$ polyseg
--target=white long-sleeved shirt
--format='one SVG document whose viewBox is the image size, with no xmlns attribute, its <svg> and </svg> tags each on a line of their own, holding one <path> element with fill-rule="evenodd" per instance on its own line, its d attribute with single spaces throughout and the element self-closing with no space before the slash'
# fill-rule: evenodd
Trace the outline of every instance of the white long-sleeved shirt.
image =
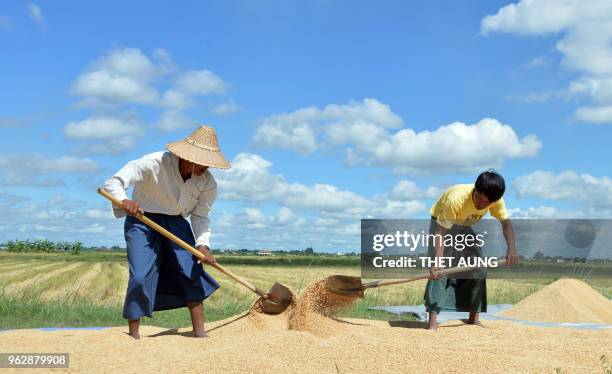
<svg viewBox="0 0 612 374">
<path fill-rule="evenodd" d="M 205 245 L 210 247 L 210 222 L 208 218 L 208 214 L 216 197 L 217 187 L 215 179 L 208 170 L 199 176 L 194 175 L 184 182 L 179 170 L 179 157 L 169 152 L 157 152 L 146 155 L 139 159 L 131 161 L 105 182 L 104 189 L 121 201 L 128 198 L 126 192 L 129 187 L 133 186 L 132 200 L 136 201 L 145 212 L 173 215 L 191 216 L 191 222 L 196 242 L 196 246 Z M 126 216 L 126 211 L 113 205 L 113 214 L 117 219 Z"/>
</svg>

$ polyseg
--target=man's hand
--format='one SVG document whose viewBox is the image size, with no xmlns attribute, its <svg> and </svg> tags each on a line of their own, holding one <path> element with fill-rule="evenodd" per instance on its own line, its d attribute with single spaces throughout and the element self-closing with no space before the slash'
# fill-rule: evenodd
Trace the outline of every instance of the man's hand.
<svg viewBox="0 0 612 374">
<path fill-rule="evenodd" d="M 429 279 L 434 280 L 439 280 L 441 276 L 440 274 L 440 270 L 442 270 L 442 268 L 436 267 L 433 267 L 429 268 L 430 275 Z"/>
<path fill-rule="evenodd" d="M 210 250 L 208 246 L 198 246 L 196 249 L 201 252 L 204 256 L 205 257 L 203 261 L 204 263 L 209 264 L 214 264 L 217 262 L 216 261 Z M 197 262 L 198 264 L 202 262 L 202 260 L 198 260 Z"/>
<path fill-rule="evenodd" d="M 122 200 L 122 206 L 126 213 L 133 216 L 137 214 L 138 213 L 144 214 L 144 211 L 140 208 L 138 203 L 135 201 L 127 199 Z"/>
<path fill-rule="evenodd" d="M 506 266 L 511 266 L 519 263 L 519 257 L 515 249 L 508 249 L 506 257 Z"/>
</svg>

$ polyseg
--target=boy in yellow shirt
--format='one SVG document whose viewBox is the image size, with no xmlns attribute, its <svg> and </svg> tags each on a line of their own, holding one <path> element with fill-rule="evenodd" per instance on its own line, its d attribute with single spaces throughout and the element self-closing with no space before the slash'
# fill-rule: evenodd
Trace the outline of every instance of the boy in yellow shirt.
<svg viewBox="0 0 612 374">
<path fill-rule="evenodd" d="M 514 232 L 502 197 L 505 191 L 505 182 L 502 176 L 492 171 L 487 171 L 480 174 L 474 184 L 460 184 L 452 186 L 440 197 L 432 207 L 430 211 L 432 217 L 429 232 L 437 237 L 444 237 L 449 234 L 458 235 L 475 234 L 470 226 L 481 220 L 484 215 L 488 212 L 501 222 L 503 232 L 507 245 L 507 265 L 518 263 L 518 257 L 516 253 Z M 442 310 L 452 310 L 470 313 L 468 323 L 482 326 L 479 320 L 479 312 L 486 312 L 487 303 L 486 294 L 486 276 L 479 279 L 455 279 L 441 278 L 439 272 L 440 268 L 430 268 L 431 275 L 425 290 L 425 304 L 429 317 L 428 329 L 437 330 L 437 315 Z M 459 254 L 452 246 L 445 248 L 441 240 L 432 240 L 429 245 L 429 255 L 437 257 L 475 256 L 482 257 L 481 249 L 477 246 L 466 248 Z"/>
</svg>

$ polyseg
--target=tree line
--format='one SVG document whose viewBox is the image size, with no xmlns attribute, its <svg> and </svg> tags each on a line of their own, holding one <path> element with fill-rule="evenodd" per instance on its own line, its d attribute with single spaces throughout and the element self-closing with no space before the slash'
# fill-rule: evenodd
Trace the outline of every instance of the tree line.
<svg viewBox="0 0 612 374">
<path fill-rule="evenodd" d="M 6 244 L 6 248 L 8 252 L 33 252 L 56 253 L 62 253 L 79 254 L 84 248 L 83 243 L 79 241 L 67 242 L 69 241 L 57 242 L 53 242 L 46 239 L 32 241 L 28 240 L 22 240 L 8 241 Z"/>
</svg>

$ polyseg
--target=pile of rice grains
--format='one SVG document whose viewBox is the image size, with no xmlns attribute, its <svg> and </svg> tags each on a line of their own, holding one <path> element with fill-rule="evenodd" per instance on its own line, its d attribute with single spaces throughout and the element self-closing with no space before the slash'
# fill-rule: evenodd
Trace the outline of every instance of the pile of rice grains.
<svg viewBox="0 0 612 374">
<path fill-rule="evenodd" d="M 501 315 L 508 317 L 541 322 L 584 322 L 591 323 L 612 324 L 612 302 L 583 282 L 575 279 L 561 279 L 546 286 L 518 303 Z M 312 283 L 302 290 L 298 297 L 294 294 L 292 303 L 287 310 L 278 315 L 266 315 L 261 312 L 259 301 L 254 304 L 247 316 L 252 327 L 261 330 L 284 330 L 305 331 L 317 336 L 324 337 L 334 335 L 344 330 L 346 324 L 341 320 L 333 318 L 333 313 L 349 306 L 354 302 L 355 298 L 339 295 L 329 291 L 325 279 Z"/>
<path fill-rule="evenodd" d="M 332 313 L 352 305 L 356 298 L 338 295 L 330 291 L 326 284 L 326 280 L 324 279 L 312 283 L 300 292 L 299 296 L 293 295 L 293 301 L 286 311 L 277 315 L 266 315 L 261 312 L 261 299 L 257 300 L 248 313 L 247 317 L 254 328 L 262 330 L 269 330 L 286 329 L 298 331 L 305 331 L 321 337 L 334 335 L 343 330 L 343 321 L 332 318 Z"/>
<path fill-rule="evenodd" d="M 612 324 L 612 302 L 592 288 L 585 282 L 575 279 L 562 278 L 546 286 L 522 300 L 506 311 L 502 313 L 502 316 L 538 322 L 572 323 L 585 323 Z"/>
</svg>

